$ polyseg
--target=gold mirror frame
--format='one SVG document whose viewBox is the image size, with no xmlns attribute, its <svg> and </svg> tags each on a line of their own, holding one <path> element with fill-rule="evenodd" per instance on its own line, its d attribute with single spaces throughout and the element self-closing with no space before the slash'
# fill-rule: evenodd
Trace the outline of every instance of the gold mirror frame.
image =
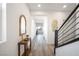
<svg viewBox="0 0 79 59">
<path fill-rule="evenodd" d="M 24 15 L 21 15 L 19 19 L 19 35 L 21 36 L 25 34 L 26 34 L 26 18 Z M 24 29 L 22 29 L 22 21 L 24 20 L 25 24 L 23 24 L 24 25 Z M 24 30 L 24 32 L 21 31 Z M 24 19 L 22 19 L 22 18 L 23 18 Z"/>
</svg>

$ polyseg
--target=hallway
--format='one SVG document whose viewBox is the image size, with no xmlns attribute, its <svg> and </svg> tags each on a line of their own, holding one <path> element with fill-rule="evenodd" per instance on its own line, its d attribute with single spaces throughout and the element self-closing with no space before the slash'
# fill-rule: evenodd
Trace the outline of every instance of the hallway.
<svg viewBox="0 0 79 59">
<path fill-rule="evenodd" d="M 53 54 L 53 47 L 54 49 L 53 45 L 48 45 L 47 46 L 46 41 L 43 35 L 43 34 L 38 34 L 32 42 L 32 50 L 30 55 L 33 56 L 52 56 Z"/>
<path fill-rule="evenodd" d="M 79 40 L 78 42 L 79 38 L 79 4 L 73 3 L 7 3 L 6 5 L 5 3 L 5 8 L 3 9 L 4 4 L 1 5 L 2 7 L 0 11 L 2 14 L 3 15 L 0 15 L 1 22 L 0 29 L 0 56 L 56 56 L 54 55 L 59 56 L 61 55 L 61 56 L 65 55 L 63 56 L 70 55 L 79 55 Z M 68 43 L 71 42 L 72 44 Z M 5 16 L 5 17 L 2 16 L 6 15 Z M 4 10 L 5 12 L 3 12 Z M 4 14 L 2 13 L 6 13 Z"/>
</svg>

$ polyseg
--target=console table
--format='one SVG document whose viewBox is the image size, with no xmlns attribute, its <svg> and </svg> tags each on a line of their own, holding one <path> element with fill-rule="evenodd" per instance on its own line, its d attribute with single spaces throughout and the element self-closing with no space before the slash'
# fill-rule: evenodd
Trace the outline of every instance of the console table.
<svg viewBox="0 0 79 59">
<path fill-rule="evenodd" d="M 24 51 L 23 53 L 22 56 L 28 56 L 31 50 L 31 38 L 28 38 L 28 39 L 27 38 L 19 42 L 18 42 L 18 56 L 20 56 L 21 55 L 21 52 L 20 49 L 21 49 L 20 46 L 23 45 L 24 48 Z M 28 48 L 28 43 L 30 42 L 30 45 L 29 46 L 30 48 Z M 26 40 L 27 39 L 27 40 Z"/>
</svg>

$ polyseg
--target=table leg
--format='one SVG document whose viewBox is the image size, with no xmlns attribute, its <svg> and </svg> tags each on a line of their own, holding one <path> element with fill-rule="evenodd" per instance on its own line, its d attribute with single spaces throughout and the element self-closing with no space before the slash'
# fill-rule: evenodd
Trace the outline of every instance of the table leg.
<svg viewBox="0 0 79 59">
<path fill-rule="evenodd" d="M 18 56 L 20 56 L 20 44 L 18 44 Z"/>
</svg>

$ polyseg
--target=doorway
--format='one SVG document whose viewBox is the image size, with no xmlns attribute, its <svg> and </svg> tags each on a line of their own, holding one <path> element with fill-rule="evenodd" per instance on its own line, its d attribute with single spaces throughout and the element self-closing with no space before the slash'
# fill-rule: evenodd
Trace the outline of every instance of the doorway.
<svg viewBox="0 0 79 59">
<path fill-rule="evenodd" d="M 42 55 L 40 56 L 44 55 L 48 55 L 48 51 L 47 53 L 48 49 L 47 45 L 48 37 L 48 17 L 46 16 L 33 16 L 32 19 L 32 36 L 33 34 L 32 38 L 33 38 L 32 43 L 32 55 L 33 55 L 37 56 L 35 55 L 39 56 Z M 33 37 L 33 36 L 34 36 L 35 37 Z"/>
<path fill-rule="evenodd" d="M 48 40 L 48 17 L 46 16 L 42 16 L 38 15 L 40 16 L 32 16 L 32 25 L 31 30 L 32 28 L 31 32 L 32 36 L 31 34 L 32 38 L 33 40 L 37 34 L 41 34 L 45 37 L 46 43 Z"/>
</svg>

